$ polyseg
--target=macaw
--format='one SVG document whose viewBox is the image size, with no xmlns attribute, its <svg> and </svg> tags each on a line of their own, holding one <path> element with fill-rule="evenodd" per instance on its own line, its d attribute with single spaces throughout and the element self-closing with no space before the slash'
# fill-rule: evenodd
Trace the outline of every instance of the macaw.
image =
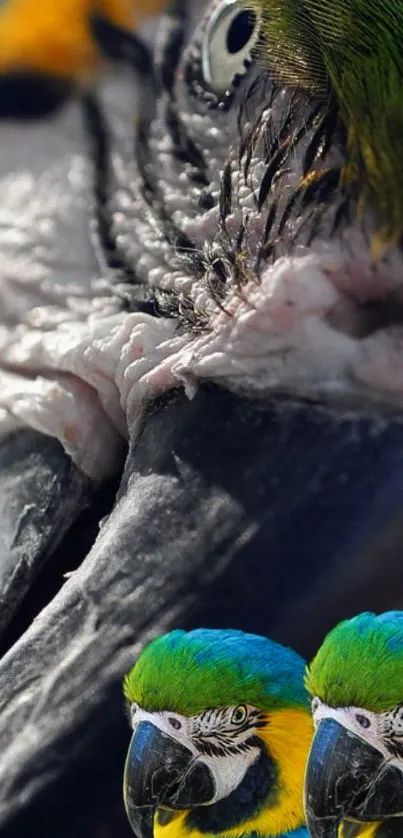
<svg viewBox="0 0 403 838">
<path fill-rule="evenodd" d="M 351 21 L 339 5 L 298 1 L 290 18 L 285 1 L 251 9 L 231 0 L 179 0 L 158 20 L 156 31 L 135 30 L 133 42 L 146 56 L 143 75 L 126 60 L 127 40 L 117 26 L 121 60 L 114 73 L 99 76 L 86 97 L 75 97 L 46 120 L 0 123 L 0 633 L 5 654 L 0 661 L 0 831 L 34 803 L 50 819 L 50 801 L 64 801 L 63 814 L 41 832 L 70 838 L 99 813 L 100 800 L 114 812 L 120 792 L 113 783 L 113 743 L 124 737 L 112 693 L 135 650 L 157 629 L 228 624 L 275 637 L 309 657 L 333 623 L 364 608 L 398 607 L 401 589 L 403 458 L 401 334 L 403 256 L 399 236 L 400 176 L 400 95 L 393 108 L 400 59 L 400 6 L 350 0 Z M 334 50 L 323 26 L 337 12 Z M 83 767 L 89 760 L 98 781 L 91 786 Z M 68 796 L 62 790 L 67 770 L 75 774 Z M 363 83 L 355 110 L 351 83 Z M 378 78 L 384 60 L 386 87 L 370 83 Z M 283 34 L 288 66 L 277 52 Z M 359 32 L 365 33 L 368 49 L 358 49 Z M 305 73 L 294 64 L 305 57 Z"/>
<path fill-rule="evenodd" d="M 378 615 L 366 612 L 338 624 L 326 637 L 307 670 L 306 685 L 312 697 L 312 711 L 316 730 L 310 751 L 306 774 L 305 803 L 307 821 L 312 838 L 335 838 L 339 835 L 372 838 L 397 838 L 403 834 L 403 615 L 403 611 L 392 611 Z"/>
<path fill-rule="evenodd" d="M 133 732 L 124 770 L 124 798 L 128 818 L 139 838 L 149 834 L 159 838 L 199 838 L 216 835 L 228 838 L 259 835 L 268 838 L 308 838 L 302 807 L 302 787 L 306 758 L 312 735 L 312 723 L 303 678 L 305 663 L 297 653 L 263 637 L 234 630 L 197 629 L 192 631 L 175 630 L 153 640 L 142 652 L 124 682 L 124 693 L 128 704 Z M 151 829 L 144 829 L 147 819 L 143 812 L 150 813 Z"/>
</svg>

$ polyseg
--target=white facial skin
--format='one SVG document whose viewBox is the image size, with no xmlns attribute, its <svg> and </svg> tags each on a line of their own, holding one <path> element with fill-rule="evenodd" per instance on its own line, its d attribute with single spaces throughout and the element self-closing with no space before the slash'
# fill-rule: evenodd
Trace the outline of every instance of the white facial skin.
<svg viewBox="0 0 403 838">
<path fill-rule="evenodd" d="M 399 706 L 382 713 L 375 713 L 366 709 L 352 706 L 336 708 L 327 705 L 315 696 L 312 701 L 312 714 L 315 727 L 324 719 L 334 719 L 343 727 L 362 739 L 381 753 L 390 764 L 396 765 L 403 770 L 403 707 Z M 398 755 L 395 750 L 401 748 L 402 757 Z"/>
<path fill-rule="evenodd" d="M 189 750 L 197 760 L 207 765 L 214 779 L 216 791 L 214 797 L 203 805 L 210 805 L 226 797 L 239 786 L 249 768 L 259 756 L 260 750 L 252 744 L 245 747 L 245 743 L 254 733 L 253 718 L 259 712 L 246 704 L 235 707 L 212 709 L 189 717 L 168 711 L 156 712 L 148 712 L 134 703 L 131 707 L 131 723 L 134 730 L 139 723 L 147 721 Z M 216 754 L 204 753 L 203 743 L 217 748 L 220 752 Z"/>
</svg>

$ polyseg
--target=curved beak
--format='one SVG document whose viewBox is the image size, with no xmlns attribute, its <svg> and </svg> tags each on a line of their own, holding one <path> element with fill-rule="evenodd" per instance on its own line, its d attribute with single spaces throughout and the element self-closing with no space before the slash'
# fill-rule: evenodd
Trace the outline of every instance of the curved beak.
<svg viewBox="0 0 403 838">
<path fill-rule="evenodd" d="M 333 719 L 327 719 L 319 723 L 311 748 L 306 769 L 304 799 L 306 819 L 311 838 L 337 838 L 339 824 L 345 818 L 366 822 L 382 820 L 403 813 L 403 776 L 400 770 L 386 761 L 382 753 Z"/>
<path fill-rule="evenodd" d="M 127 755 L 124 773 L 124 798 L 127 815 L 134 831 L 144 837 L 140 826 L 138 809 L 144 807 L 157 807 L 162 805 L 168 808 L 177 810 L 189 808 L 207 803 L 213 798 L 215 791 L 215 784 L 211 773 L 207 765 L 196 758 L 190 750 L 160 730 L 150 722 L 146 721 L 138 724 L 134 731 Z"/>
</svg>

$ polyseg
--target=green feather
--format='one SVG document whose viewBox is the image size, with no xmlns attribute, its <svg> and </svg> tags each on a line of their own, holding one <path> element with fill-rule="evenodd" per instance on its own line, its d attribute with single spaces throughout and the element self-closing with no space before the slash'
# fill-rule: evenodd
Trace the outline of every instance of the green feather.
<svg viewBox="0 0 403 838">
<path fill-rule="evenodd" d="M 250 5 L 262 15 L 265 42 L 261 49 L 261 57 L 281 82 L 313 91 L 325 97 L 336 95 L 347 131 L 348 145 L 348 165 L 345 171 L 347 180 L 356 179 L 360 186 L 361 209 L 370 204 L 375 211 L 378 228 L 377 243 L 397 242 L 403 233 L 403 3 L 398 0 L 251 0 Z"/>
<path fill-rule="evenodd" d="M 267 711 L 289 707 L 308 707 L 308 698 L 303 683 L 305 663 L 298 654 L 263 637 L 230 630 L 199 629 L 191 632 L 177 630 L 157 638 L 146 647 L 124 681 L 124 692 L 127 699 L 150 711 L 169 710 L 189 715 L 199 712 L 209 707 L 226 706 L 248 703 Z"/>
<path fill-rule="evenodd" d="M 334 707 L 355 706 L 378 712 L 388 710 L 403 702 L 403 611 L 385 613 L 378 616 L 372 613 L 363 613 L 350 620 L 343 621 L 328 634 L 307 671 L 305 682 L 310 693 Z"/>
</svg>

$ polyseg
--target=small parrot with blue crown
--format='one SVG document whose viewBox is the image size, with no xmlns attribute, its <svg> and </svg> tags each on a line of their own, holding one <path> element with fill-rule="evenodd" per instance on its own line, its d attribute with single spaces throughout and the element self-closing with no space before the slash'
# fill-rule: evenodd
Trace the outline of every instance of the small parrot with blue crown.
<svg viewBox="0 0 403 838">
<path fill-rule="evenodd" d="M 392 611 L 383 614 L 363 613 L 338 625 L 328 634 L 308 669 L 306 685 L 312 697 L 312 709 L 315 731 L 307 766 L 305 786 L 305 806 L 307 822 L 312 838 L 335 838 L 339 836 L 364 836 L 368 838 L 401 838 L 403 834 L 403 611 Z"/>
<path fill-rule="evenodd" d="M 133 729 L 124 772 L 124 798 L 128 818 L 138 838 L 186 838 L 206 838 L 213 835 L 228 838 L 255 836 L 290 838 L 309 838 L 304 822 L 302 790 L 305 766 L 313 731 L 308 696 L 304 686 L 305 662 L 297 653 L 263 637 L 232 630 L 197 629 L 189 632 L 175 630 L 152 641 L 144 650 L 124 681 L 124 692 L 129 706 Z"/>
</svg>

